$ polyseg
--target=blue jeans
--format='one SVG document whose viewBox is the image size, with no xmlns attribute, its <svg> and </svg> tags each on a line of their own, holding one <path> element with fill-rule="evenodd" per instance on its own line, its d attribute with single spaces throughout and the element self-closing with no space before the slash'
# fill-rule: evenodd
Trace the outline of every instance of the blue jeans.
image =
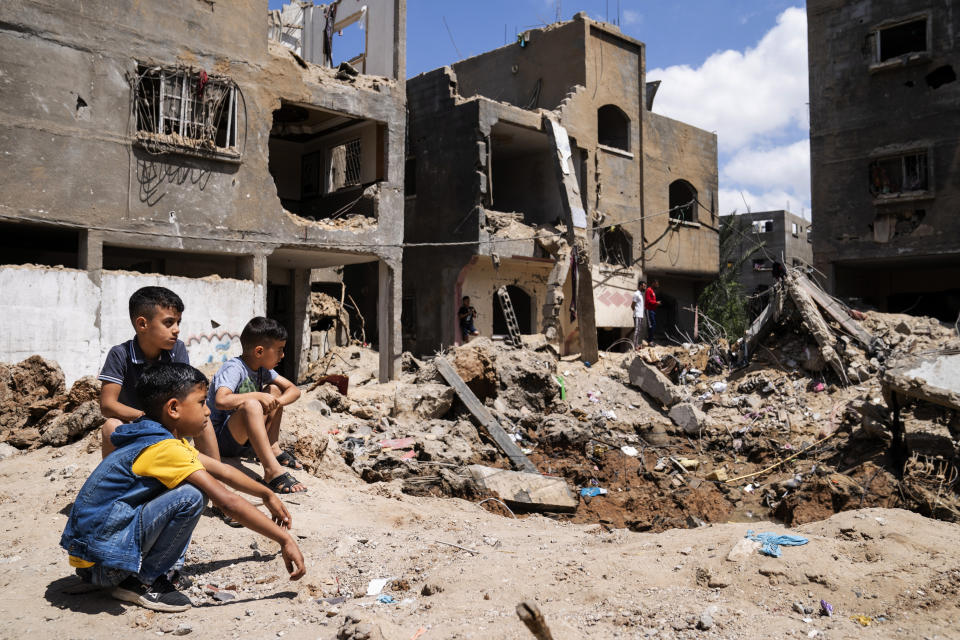
<svg viewBox="0 0 960 640">
<path fill-rule="evenodd" d="M 653 339 L 656 327 L 656 313 L 652 310 L 647 310 L 648 336 L 648 341 L 652 341 Z"/>
<path fill-rule="evenodd" d="M 177 487 L 162 494 L 144 505 L 141 513 L 140 540 L 142 558 L 140 572 L 136 576 L 143 584 L 151 584 L 160 576 L 181 563 L 193 532 L 200 519 L 206 500 L 202 492 L 189 483 L 183 483 Z M 100 565 L 86 569 L 79 569 L 77 573 L 94 584 L 106 587 L 115 586 L 128 576 L 128 572 Z"/>
</svg>

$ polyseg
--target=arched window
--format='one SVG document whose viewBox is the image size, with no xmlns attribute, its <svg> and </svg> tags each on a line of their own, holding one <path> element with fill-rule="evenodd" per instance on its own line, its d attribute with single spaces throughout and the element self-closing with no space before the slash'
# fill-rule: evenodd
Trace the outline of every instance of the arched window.
<svg viewBox="0 0 960 640">
<path fill-rule="evenodd" d="M 695 188 L 688 182 L 682 179 L 672 182 L 669 186 L 669 198 L 670 218 L 674 220 L 688 222 L 696 222 L 697 192 Z"/>
<path fill-rule="evenodd" d="M 630 266 L 632 262 L 632 240 L 629 234 L 620 226 L 616 226 L 602 229 L 599 234 L 600 261 L 614 265 Z"/>
<path fill-rule="evenodd" d="M 599 108 L 597 115 L 598 123 L 597 129 L 598 143 L 607 146 L 612 147 L 626 151 L 630 151 L 630 119 L 621 109 L 614 105 L 606 105 Z"/>
</svg>

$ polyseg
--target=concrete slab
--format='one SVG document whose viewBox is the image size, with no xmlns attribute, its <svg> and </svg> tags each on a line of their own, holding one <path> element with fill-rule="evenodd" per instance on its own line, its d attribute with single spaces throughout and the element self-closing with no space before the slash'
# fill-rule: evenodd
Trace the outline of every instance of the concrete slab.
<svg viewBox="0 0 960 640">
<path fill-rule="evenodd" d="M 564 478 L 492 468 L 481 465 L 469 465 L 468 470 L 476 483 L 512 507 L 521 507 L 527 510 L 542 511 L 574 511 L 578 505 L 578 499 Z"/>
</svg>

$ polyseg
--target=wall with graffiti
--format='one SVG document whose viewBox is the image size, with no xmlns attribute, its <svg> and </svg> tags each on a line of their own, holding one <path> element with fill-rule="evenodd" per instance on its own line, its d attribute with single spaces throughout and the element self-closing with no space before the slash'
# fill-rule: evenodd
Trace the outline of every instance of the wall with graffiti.
<svg viewBox="0 0 960 640">
<path fill-rule="evenodd" d="M 228 331 L 191 335 L 184 339 L 192 363 L 197 366 L 222 363 L 241 353 L 240 334 Z"/>
</svg>

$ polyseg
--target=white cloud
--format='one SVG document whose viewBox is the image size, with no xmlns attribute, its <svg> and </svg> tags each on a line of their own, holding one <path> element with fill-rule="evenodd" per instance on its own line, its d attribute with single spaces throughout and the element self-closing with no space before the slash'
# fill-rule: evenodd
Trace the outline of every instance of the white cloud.
<svg viewBox="0 0 960 640">
<path fill-rule="evenodd" d="M 717 133 L 721 152 L 730 152 L 751 143 L 759 137 L 774 134 L 786 128 L 808 128 L 808 79 L 805 11 L 801 8 L 790 8 L 781 13 L 776 24 L 755 47 L 740 51 L 728 50 L 712 54 L 698 69 L 685 65 L 649 70 L 647 80 L 662 80 L 654 105 L 654 111 Z"/>
<path fill-rule="evenodd" d="M 642 23 L 643 19 L 643 14 L 633 10 L 627 9 L 623 11 L 623 24 L 628 26 L 635 25 Z"/>
<path fill-rule="evenodd" d="M 742 213 L 785 209 L 798 215 L 803 215 L 806 219 L 810 219 L 810 212 L 809 205 L 804 203 L 795 193 L 781 189 L 767 190 L 756 194 L 748 189 L 727 188 L 721 187 L 718 196 L 718 212 L 722 215 L 733 213 Z"/>
<path fill-rule="evenodd" d="M 720 177 L 721 182 L 756 188 L 786 190 L 796 194 L 808 194 L 810 190 L 810 172 L 809 139 L 805 138 L 790 144 L 768 148 L 744 148 L 735 153 L 723 166 Z"/>
</svg>

